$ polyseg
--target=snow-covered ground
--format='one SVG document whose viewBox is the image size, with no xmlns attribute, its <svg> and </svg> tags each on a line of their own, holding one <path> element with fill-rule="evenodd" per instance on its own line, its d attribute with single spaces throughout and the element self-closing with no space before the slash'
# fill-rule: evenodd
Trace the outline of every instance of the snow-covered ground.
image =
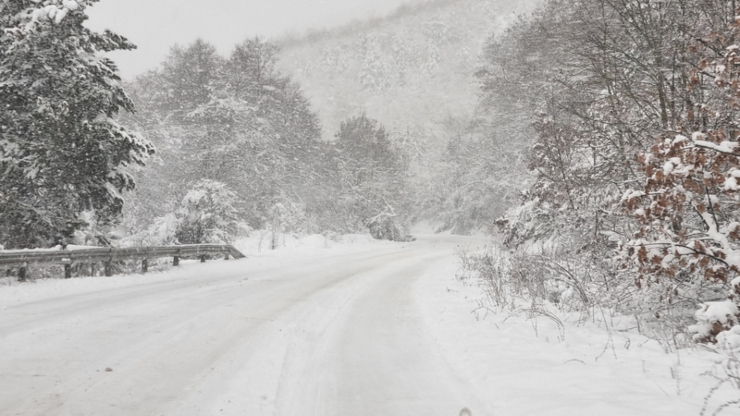
<svg viewBox="0 0 740 416">
<path fill-rule="evenodd" d="M 618 318 L 607 318 L 607 326 L 614 325 L 611 331 L 601 325 L 567 320 L 567 315 L 559 316 L 562 326 L 543 316 L 534 320 L 508 313 L 493 313 L 479 307 L 486 304 L 479 288 L 450 278 L 459 268 L 453 261 L 434 271 L 417 280 L 414 298 L 424 319 L 425 326 L 452 367 L 459 371 L 459 378 L 467 381 L 472 396 L 486 398 L 475 405 L 486 415 L 561 415 L 566 416 L 585 415 L 699 415 L 706 397 L 718 380 L 710 375 L 720 376 L 724 374 L 719 364 L 724 357 L 700 347 L 670 352 L 660 343 L 623 328 Z M 740 399 L 740 391 L 722 388 L 708 400 L 707 414 L 711 414 L 725 402 Z M 723 410 L 722 415 L 740 415 L 740 405 Z"/>
<path fill-rule="evenodd" d="M 535 321 L 479 311 L 480 289 L 454 279 L 458 265 L 453 253 L 455 245 L 481 245 L 481 239 L 447 236 L 424 236 L 415 242 L 401 244 L 375 241 L 366 236 L 286 238 L 279 251 L 266 250 L 267 239 L 256 237 L 236 244 L 249 257 L 244 260 L 185 264 L 179 269 L 143 275 L 54 280 L 0 287 L 0 415 L 404 415 L 457 415 L 464 406 L 475 415 L 697 415 L 715 380 L 704 374 L 720 356 L 699 348 L 666 354 L 660 344 L 631 332 L 607 331 L 601 327 L 566 322 L 563 330 L 545 317 Z M 712 399 L 709 414 L 720 403 L 737 397 L 739 392 L 721 391 Z M 737 406 L 721 414 L 740 414 Z"/>
</svg>

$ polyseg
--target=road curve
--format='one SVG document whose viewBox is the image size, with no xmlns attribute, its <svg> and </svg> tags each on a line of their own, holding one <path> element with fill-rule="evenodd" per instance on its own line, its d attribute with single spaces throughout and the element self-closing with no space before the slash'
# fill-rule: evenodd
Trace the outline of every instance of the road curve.
<svg viewBox="0 0 740 416">
<path fill-rule="evenodd" d="M 442 262 L 449 262 L 458 239 L 447 237 L 371 249 L 363 253 L 287 261 L 279 265 L 252 266 L 249 260 L 220 264 L 195 265 L 188 270 L 184 278 L 22 304 L 0 309 L 0 415 L 276 415 L 280 416 L 377 415 L 457 415 L 462 407 L 471 406 L 469 388 L 455 374 L 427 334 L 413 300 L 412 285 Z"/>
</svg>

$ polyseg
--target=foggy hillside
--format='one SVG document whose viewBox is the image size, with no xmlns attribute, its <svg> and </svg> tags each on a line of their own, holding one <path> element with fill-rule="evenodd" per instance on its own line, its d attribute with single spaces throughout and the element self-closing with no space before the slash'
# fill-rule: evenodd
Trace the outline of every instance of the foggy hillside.
<svg viewBox="0 0 740 416">
<path fill-rule="evenodd" d="M 424 137 L 435 136 L 437 124 L 450 117 L 467 118 L 474 112 L 477 101 L 477 87 L 474 74 L 485 41 L 494 33 L 498 34 L 521 15 L 532 12 L 540 0 L 509 1 L 505 0 L 441 0 L 405 7 L 386 18 L 352 25 L 321 34 L 285 42 L 278 66 L 300 84 L 320 117 L 326 138 L 333 136 L 342 120 L 366 111 L 368 116 L 379 120 L 391 130 L 409 131 Z"/>
</svg>

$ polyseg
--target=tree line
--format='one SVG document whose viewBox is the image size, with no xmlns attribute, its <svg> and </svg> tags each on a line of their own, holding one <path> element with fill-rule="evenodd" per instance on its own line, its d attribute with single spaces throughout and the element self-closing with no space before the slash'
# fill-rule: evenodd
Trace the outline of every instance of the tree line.
<svg viewBox="0 0 740 416">
<path fill-rule="evenodd" d="M 511 278 L 531 289 L 531 296 L 583 311 L 598 305 L 635 316 L 643 329 L 670 327 L 676 335 L 716 343 L 717 336 L 740 322 L 737 304 L 740 293 L 738 198 L 738 138 L 737 113 L 740 103 L 738 72 L 738 8 L 734 1 L 710 0 L 549 0 L 530 18 L 524 18 L 501 36 L 489 39 L 477 76 L 481 91 L 478 116 L 463 129 L 464 139 L 450 142 L 457 154 L 475 154 L 473 164 L 452 163 L 449 168 L 461 171 L 459 183 L 471 183 L 440 203 L 456 206 L 456 210 L 446 209 L 448 223 L 474 222 L 479 226 L 499 230 L 514 259 Z M 486 211 L 479 204 L 496 195 L 504 206 Z"/>
<path fill-rule="evenodd" d="M 322 128 L 300 86 L 275 68 L 280 46 L 255 37 L 236 45 L 228 57 L 220 56 L 212 45 L 200 39 L 185 47 L 174 46 L 161 66 L 125 84 L 119 79 L 116 66 L 103 52 L 136 47 L 124 38 L 109 32 L 95 33 L 84 27 L 85 10 L 97 0 L 49 1 L 41 2 L 26 0 L 3 5 L 0 13 L 0 95 L 5 106 L 0 115 L 0 173 L 0 243 L 7 248 L 33 248 L 80 242 L 92 235 L 103 241 L 124 236 L 129 244 L 221 242 L 259 228 L 283 232 L 353 232 L 370 229 L 375 235 L 403 234 L 400 229 L 408 204 L 406 156 L 383 126 L 361 113 L 340 124 L 334 141 L 321 140 Z"/>
<path fill-rule="evenodd" d="M 228 57 L 220 57 L 214 46 L 200 39 L 185 47 L 174 46 L 160 68 L 137 78 L 129 87 L 133 101 L 140 104 L 130 123 L 155 143 L 161 156 L 141 175 L 141 188 L 130 205 L 129 234 L 160 238 L 150 233 L 153 217 L 156 230 L 181 227 L 186 219 L 194 216 L 206 218 L 220 205 L 231 206 L 231 228 L 309 233 L 363 231 L 375 217 L 404 209 L 405 162 L 403 154 L 382 125 L 361 113 L 340 124 L 334 141 L 322 141 L 322 127 L 299 85 L 276 69 L 279 46 L 255 37 L 238 44 Z M 210 196 L 215 185 L 233 193 L 230 198 L 222 198 L 220 203 Z M 165 233 L 165 237 L 183 243 L 176 232 Z M 206 198 L 193 204 L 193 192 Z M 190 208 L 182 207 L 187 196 Z"/>
</svg>

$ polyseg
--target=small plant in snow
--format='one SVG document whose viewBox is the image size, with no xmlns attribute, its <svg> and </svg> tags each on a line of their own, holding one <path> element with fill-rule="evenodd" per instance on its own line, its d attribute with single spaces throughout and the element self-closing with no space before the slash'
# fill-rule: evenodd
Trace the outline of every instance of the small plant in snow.
<svg viewBox="0 0 740 416">
<path fill-rule="evenodd" d="M 704 404 L 699 416 L 711 415 L 730 414 L 731 411 L 740 408 L 740 399 L 727 399 L 723 402 L 715 407 L 713 412 L 709 413 L 710 407 L 710 403 L 720 390 L 728 387 L 734 391 L 740 390 L 740 349 L 735 349 L 734 351 L 730 351 L 727 356 L 721 363 L 721 374 L 706 373 L 717 379 L 717 383 L 704 398 Z M 720 337 L 725 334 L 724 332 Z"/>
</svg>

